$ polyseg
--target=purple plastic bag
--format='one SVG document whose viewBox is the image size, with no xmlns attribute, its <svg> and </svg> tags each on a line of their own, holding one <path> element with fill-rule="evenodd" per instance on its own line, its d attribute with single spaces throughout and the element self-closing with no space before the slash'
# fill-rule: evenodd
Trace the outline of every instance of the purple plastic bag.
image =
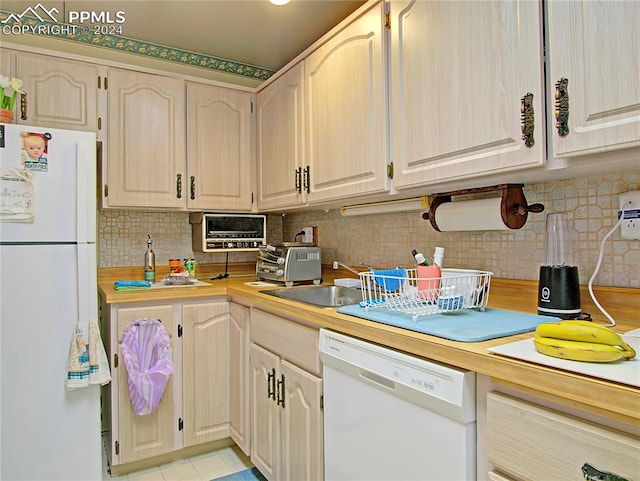
<svg viewBox="0 0 640 481">
<path fill-rule="evenodd" d="M 175 370 L 172 360 L 172 353 L 169 336 L 166 330 L 159 320 L 146 318 L 134 321 L 128 324 L 125 330 L 122 346 L 124 361 L 128 375 L 128 385 L 130 397 L 135 412 L 139 415 L 146 415 L 152 413 L 158 406 L 160 402 L 169 377 Z"/>
</svg>

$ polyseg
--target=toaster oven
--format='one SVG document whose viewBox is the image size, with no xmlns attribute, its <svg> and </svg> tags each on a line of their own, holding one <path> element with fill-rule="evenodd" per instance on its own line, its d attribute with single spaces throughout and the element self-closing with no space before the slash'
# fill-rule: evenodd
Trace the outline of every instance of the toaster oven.
<svg viewBox="0 0 640 481">
<path fill-rule="evenodd" d="M 194 212 L 189 215 L 192 226 L 192 247 L 194 251 L 203 252 L 256 251 L 262 246 L 266 244 L 266 215 L 254 214 L 239 214 L 217 213 Z"/>
<path fill-rule="evenodd" d="M 321 254 L 319 247 L 304 243 L 284 243 L 276 245 L 268 245 L 260 247 L 256 265 L 256 275 L 261 280 L 282 282 L 288 287 L 292 286 L 294 282 L 311 281 L 316 285 L 321 283 L 322 277 Z"/>
</svg>

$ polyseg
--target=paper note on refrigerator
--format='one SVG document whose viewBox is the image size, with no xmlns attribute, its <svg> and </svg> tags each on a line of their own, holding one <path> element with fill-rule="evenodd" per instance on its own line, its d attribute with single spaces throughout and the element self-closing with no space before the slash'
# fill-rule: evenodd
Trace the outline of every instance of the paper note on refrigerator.
<svg viewBox="0 0 640 481">
<path fill-rule="evenodd" d="M 2 168 L 0 171 L 0 222 L 32 222 L 34 218 L 35 196 L 35 190 L 32 173 L 16 168 Z"/>
</svg>

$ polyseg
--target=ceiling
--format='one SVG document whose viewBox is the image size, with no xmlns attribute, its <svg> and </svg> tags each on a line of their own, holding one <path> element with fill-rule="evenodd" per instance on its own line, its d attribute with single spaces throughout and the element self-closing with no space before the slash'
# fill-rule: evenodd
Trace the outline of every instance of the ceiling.
<svg viewBox="0 0 640 481">
<path fill-rule="evenodd" d="M 24 1 L 9 1 L 1 0 L 0 9 L 11 12 L 21 13 L 26 8 L 40 3 L 48 9 L 55 7 L 60 13 L 57 18 L 68 19 L 68 11 L 110 12 L 112 19 L 119 10 L 125 13 L 122 35 L 134 39 L 208 55 L 277 71 L 365 2 L 361 0 L 293 0 L 285 6 L 274 6 L 266 0 L 140 0 L 120 1 L 116 0 Z"/>
</svg>

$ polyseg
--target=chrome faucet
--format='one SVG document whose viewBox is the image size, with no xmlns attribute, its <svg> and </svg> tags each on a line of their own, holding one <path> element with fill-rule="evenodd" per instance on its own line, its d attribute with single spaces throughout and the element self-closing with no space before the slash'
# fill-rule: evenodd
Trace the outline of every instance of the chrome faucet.
<svg viewBox="0 0 640 481">
<path fill-rule="evenodd" d="M 338 261 L 334 261 L 333 264 L 333 268 L 335 269 L 339 269 L 337 268 L 342 267 L 358 276 L 361 272 L 353 268 Z M 373 270 L 373 267 L 363 263 L 360 263 L 357 265 L 361 266 L 366 267 L 370 270 Z"/>
</svg>

